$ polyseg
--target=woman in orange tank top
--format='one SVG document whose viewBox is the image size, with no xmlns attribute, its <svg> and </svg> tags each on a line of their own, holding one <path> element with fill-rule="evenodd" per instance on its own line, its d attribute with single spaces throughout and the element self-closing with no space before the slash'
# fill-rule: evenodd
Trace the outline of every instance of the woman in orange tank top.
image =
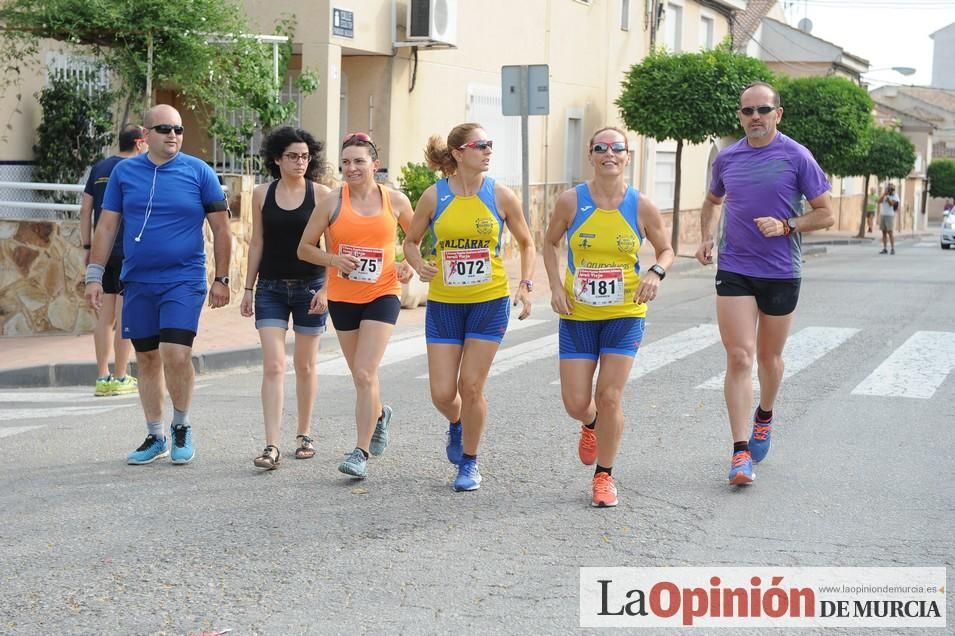
<svg viewBox="0 0 955 636">
<path fill-rule="evenodd" d="M 327 267 L 329 312 L 344 356 L 351 372 L 356 391 L 357 442 L 353 452 L 338 466 L 341 472 L 359 479 L 367 475 L 368 454 L 380 455 L 388 445 L 392 408 L 381 402 L 378 369 L 400 311 L 400 284 L 409 281 L 413 272 L 408 264 L 395 262 L 396 233 L 398 224 L 407 231 L 413 215 L 410 200 L 402 193 L 376 184 L 374 176 L 379 166 L 377 147 L 365 133 L 353 133 L 346 136 L 342 146 L 341 161 L 345 183 L 337 192 L 333 191 L 318 204 L 306 227 L 297 251 L 298 259 Z M 317 245 L 324 233 L 327 251 Z"/>
</svg>

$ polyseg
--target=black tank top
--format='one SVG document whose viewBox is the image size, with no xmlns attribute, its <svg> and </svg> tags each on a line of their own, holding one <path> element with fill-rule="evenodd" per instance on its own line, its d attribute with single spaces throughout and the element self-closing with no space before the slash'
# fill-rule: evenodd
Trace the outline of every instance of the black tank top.
<svg viewBox="0 0 955 636">
<path fill-rule="evenodd" d="M 278 181 L 274 181 L 269 186 L 262 210 L 263 237 L 264 241 L 262 257 L 259 269 L 259 277 L 265 279 L 291 279 L 308 280 L 325 277 L 325 267 L 300 261 L 296 255 L 298 245 L 315 205 L 314 187 L 312 181 L 306 180 L 306 192 L 302 203 L 296 210 L 286 210 L 279 207 L 275 198 L 275 191 Z"/>
</svg>

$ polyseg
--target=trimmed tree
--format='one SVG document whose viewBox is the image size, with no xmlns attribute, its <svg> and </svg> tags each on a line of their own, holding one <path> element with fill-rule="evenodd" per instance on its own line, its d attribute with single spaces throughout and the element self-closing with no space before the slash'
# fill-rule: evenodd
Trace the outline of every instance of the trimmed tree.
<svg viewBox="0 0 955 636">
<path fill-rule="evenodd" d="M 829 174 L 845 176 L 858 174 L 859 157 L 866 154 L 867 133 L 871 125 L 873 101 L 866 91 L 847 79 L 833 76 L 787 79 L 781 82 L 778 88 L 784 113 L 779 125 L 780 130 L 810 150 L 822 169 Z"/>
<path fill-rule="evenodd" d="M 929 193 L 932 198 L 955 198 L 955 160 L 943 158 L 932 161 L 927 170 L 927 175 L 930 181 L 930 186 Z"/>
<path fill-rule="evenodd" d="M 115 98 L 108 90 L 90 89 L 77 79 L 60 77 L 54 77 L 38 96 L 43 116 L 37 131 L 37 142 L 33 147 L 36 163 L 33 176 L 38 182 L 72 184 L 79 183 L 84 171 L 94 162 L 102 158 L 104 150 L 113 142 L 111 110 Z M 45 196 L 62 203 L 76 199 L 75 195 L 44 192 Z"/>
<path fill-rule="evenodd" d="M 288 120 L 295 106 L 284 101 L 273 77 L 272 46 L 242 35 L 252 30 L 235 0 L 191 0 L 182 3 L 165 0 L 138 0 L 134 2 L 117 2 L 113 0 L 0 0 L 0 65 L 5 71 L 0 88 L 18 87 L 22 76 L 40 65 L 40 45 L 45 38 L 57 41 L 81 55 L 94 57 L 112 71 L 120 81 L 117 90 L 127 101 L 119 123 L 126 121 L 131 112 L 139 112 L 148 106 L 147 85 L 174 87 L 190 109 L 197 109 L 210 119 L 214 134 L 227 137 L 221 140 L 228 148 L 245 147 L 246 135 L 255 124 L 268 128 Z M 235 126 L 218 123 L 214 115 L 216 108 L 252 112 Z M 299 79 L 302 92 L 313 92 L 318 83 L 314 74 L 305 71 Z M 292 45 L 287 42 L 280 50 L 280 78 L 284 77 Z M 276 32 L 291 36 L 293 20 L 285 19 L 276 26 Z"/>
<path fill-rule="evenodd" d="M 865 152 L 861 153 L 858 158 L 859 163 L 848 166 L 851 170 L 846 176 L 864 175 L 864 194 L 858 238 L 864 237 L 866 222 L 865 212 L 868 195 L 870 175 L 876 175 L 879 180 L 905 178 L 915 165 L 916 157 L 915 147 L 911 141 L 901 133 L 890 128 L 870 127 L 864 135 Z"/>
<path fill-rule="evenodd" d="M 671 240 L 675 252 L 679 247 L 680 219 L 680 194 L 682 178 L 682 154 L 685 143 L 699 144 L 709 139 L 732 135 L 739 132 L 739 123 L 736 115 L 740 94 L 745 87 L 755 81 L 771 81 L 773 75 L 762 61 L 732 52 L 725 44 L 713 50 L 696 53 L 670 54 L 661 49 L 653 52 L 629 70 L 622 86 L 622 91 L 616 102 L 622 119 L 628 128 L 657 141 L 675 140 L 677 144 Z"/>
</svg>

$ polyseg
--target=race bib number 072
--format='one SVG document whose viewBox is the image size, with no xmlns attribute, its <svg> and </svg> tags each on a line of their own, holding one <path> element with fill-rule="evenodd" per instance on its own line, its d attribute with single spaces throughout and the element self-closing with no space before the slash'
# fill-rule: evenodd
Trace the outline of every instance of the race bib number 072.
<svg viewBox="0 0 955 636">
<path fill-rule="evenodd" d="M 484 248 L 448 250 L 443 252 L 443 261 L 444 283 L 449 286 L 465 286 L 486 283 L 491 281 L 491 266 L 489 248 Z"/>
</svg>

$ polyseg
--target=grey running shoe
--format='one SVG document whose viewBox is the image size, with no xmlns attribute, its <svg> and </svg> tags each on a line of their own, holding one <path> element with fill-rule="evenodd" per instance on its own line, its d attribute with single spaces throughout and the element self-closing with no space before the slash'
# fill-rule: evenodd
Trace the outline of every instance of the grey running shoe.
<svg viewBox="0 0 955 636">
<path fill-rule="evenodd" d="M 361 449 L 356 447 L 345 461 L 340 464 L 338 468 L 340 472 L 358 479 L 364 479 L 367 475 L 367 461 Z"/>
<path fill-rule="evenodd" d="M 384 405 L 382 409 L 382 413 L 377 422 L 376 427 L 370 442 L 369 451 L 371 455 L 379 456 L 385 451 L 389 443 L 389 432 L 388 430 L 393 413 L 392 407 Z"/>
</svg>

